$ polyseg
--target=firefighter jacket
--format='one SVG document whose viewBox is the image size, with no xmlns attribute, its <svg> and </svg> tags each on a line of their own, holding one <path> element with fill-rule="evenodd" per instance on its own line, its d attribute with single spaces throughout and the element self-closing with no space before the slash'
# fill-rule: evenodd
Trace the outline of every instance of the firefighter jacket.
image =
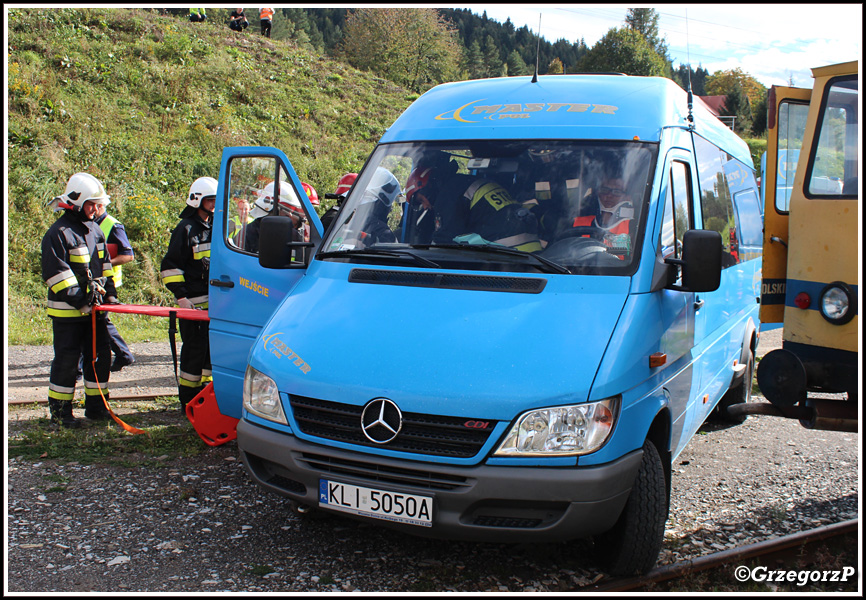
<svg viewBox="0 0 866 600">
<path fill-rule="evenodd" d="M 203 309 L 208 308 L 208 277 L 212 226 L 194 214 L 189 217 L 183 218 L 173 230 L 167 251 L 162 261 L 160 275 L 163 282 L 177 300 L 188 298 L 196 308 Z"/>
<path fill-rule="evenodd" d="M 469 230 L 494 243 L 503 245 L 530 252 L 538 251 L 542 249 L 538 236 L 538 227 L 536 218 L 530 209 L 514 201 L 503 186 L 493 181 L 479 179 L 471 184 L 465 191 L 463 195 L 464 210 L 468 210 Z"/>
<path fill-rule="evenodd" d="M 116 297 L 112 268 L 103 233 L 93 221 L 85 220 L 80 213 L 66 209 L 45 234 L 42 241 L 42 255 L 41 259 L 42 277 L 48 287 L 48 315 L 53 318 L 88 320 L 91 305 L 104 299 L 98 297 L 98 285 L 104 289 L 104 297 Z"/>
</svg>

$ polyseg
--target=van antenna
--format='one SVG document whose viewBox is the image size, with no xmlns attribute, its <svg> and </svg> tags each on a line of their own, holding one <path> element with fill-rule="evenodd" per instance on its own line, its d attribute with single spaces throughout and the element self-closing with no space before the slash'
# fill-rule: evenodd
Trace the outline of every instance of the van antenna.
<svg viewBox="0 0 866 600">
<path fill-rule="evenodd" d="M 688 88 L 687 93 L 687 108 L 688 110 L 687 119 L 689 123 L 689 128 L 694 130 L 693 101 L 693 96 L 691 80 L 691 71 L 689 38 L 688 23 L 687 8 L 685 9 L 686 15 L 687 47 L 688 78 L 687 85 Z"/>
<path fill-rule="evenodd" d="M 536 58 L 535 71 L 533 77 L 531 81 L 533 83 L 537 83 L 538 79 L 538 69 L 540 46 L 540 40 L 541 18 L 542 14 L 539 12 L 539 19 L 538 38 L 537 43 Z"/>
</svg>

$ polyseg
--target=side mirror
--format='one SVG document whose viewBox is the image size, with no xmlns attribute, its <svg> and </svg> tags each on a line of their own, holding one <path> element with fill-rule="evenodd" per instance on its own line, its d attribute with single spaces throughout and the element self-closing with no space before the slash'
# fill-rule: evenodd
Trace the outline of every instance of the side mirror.
<svg viewBox="0 0 866 600">
<path fill-rule="evenodd" d="M 721 279 L 723 247 L 720 233 L 716 231 L 695 229 L 686 231 L 683 236 L 683 246 L 682 259 L 665 259 L 666 263 L 682 266 L 682 286 L 668 285 L 668 289 L 693 292 L 710 292 L 719 288 Z"/>
<path fill-rule="evenodd" d="M 312 242 L 295 241 L 293 222 L 289 216 L 267 216 L 262 218 L 259 246 L 259 264 L 263 267 L 272 269 L 301 268 L 305 267 L 310 253 L 308 249 L 315 246 Z"/>
</svg>

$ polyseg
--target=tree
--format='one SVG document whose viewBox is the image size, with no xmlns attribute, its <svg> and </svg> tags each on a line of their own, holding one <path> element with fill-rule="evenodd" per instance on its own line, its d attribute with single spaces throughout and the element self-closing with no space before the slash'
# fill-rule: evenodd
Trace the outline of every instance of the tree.
<svg viewBox="0 0 866 600">
<path fill-rule="evenodd" d="M 654 50 L 663 58 L 668 61 L 666 40 L 659 37 L 658 23 L 659 21 L 659 14 L 655 9 L 649 8 L 629 8 L 625 21 L 627 27 L 641 34 L 647 41 Z"/>
<path fill-rule="evenodd" d="M 764 94 L 758 103 L 752 106 L 752 115 L 753 119 L 752 126 L 752 135 L 759 137 L 765 134 L 767 127 L 767 117 L 768 101 L 767 94 Z"/>
<path fill-rule="evenodd" d="M 693 94 L 702 96 L 707 95 L 705 88 L 706 80 L 709 75 L 708 70 L 701 67 L 700 64 L 696 70 L 691 69 L 691 67 L 681 64 L 673 74 L 675 80 L 683 89 L 687 90 L 690 82 Z"/>
<path fill-rule="evenodd" d="M 560 74 L 564 73 L 564 70 L 562 62 L 557 56 L 549 64 L 547 70 L 547 74 Z"/>
<path fill-rule="evenodd" d="M 488 35 L 485 39 L 483 54 L 483 60 L 485 68 L 485 77 L 497 77 L 503 74 L 503 62 L 501 61 L 499 48 L 492 36 Z"/>
<path fill-rule="evenodd" d="M 370 71 L 415 91 L 421 91 L 433 85 L 454 79 L 461 54 L 454 29 L 432 8 L 359 8 L 347 18 L 342 46 L 342 50 L 348 61 L 357 68 Z"/>
<path fill-rule="evenodd" d="M 725 98 L 725 104 L 720 112 L 720 116 L 735 116 L 734 131 L 738 133 L 750 132 L 752 125 L 752 117 L 751 104 L 748 97 L 742 88 L 737 86 L 728 93 Z"/>
<path fill-rule="evenodd" d="M 578 69 L 583 72 L 621 72 L 631 75 L 658 76 L 667 76 L 668 64 L 639 32 L 628 28 L 619 29 L 611 28 L 606 35 L 593 46 L 578 63 Z"/>
<path fill-rule="evenodd" d="M 530 70 L 527 64 L 523 60 L 519 53 L 515 48 L 509 55 L 506 62 L 507 68 L 507 74 L 510 76 L 520 76 L 529 74 Z"/>
<path fill-rule="evenodd" d="M 745 93 L 751 104 L 756 106 L 760 101 L 762 97 L 766 94 L 767 88 L 759 82 L 752 76 L 744 72 L 739 68 L 722 71 L 717 71 L 712 75 L 708 77 L 705 85 L 706 95 L 727 95 L 733 93 L 738 88 Z"/>
<path fill-rule="evenodd" d="M 463 62 L 463 69 L 470 79 L 479 79 L 485 77 L 484 57 L 477 39 L 464 51 Z"/>
</svg>

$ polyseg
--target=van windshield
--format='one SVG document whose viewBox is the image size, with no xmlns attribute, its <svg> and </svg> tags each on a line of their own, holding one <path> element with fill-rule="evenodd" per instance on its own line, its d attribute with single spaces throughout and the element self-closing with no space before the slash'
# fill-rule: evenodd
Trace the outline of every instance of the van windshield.
<svg viewBox="0 0 866 600">
<path fill-rule="evenodd" d="M 657 150 L 655 143 L 626 142 L 495 140 L 491 141 L 423 142 L 379 145 L 359 177 L 317 256 L 321 260 L 408 265 L 417 267 L 573 274 L 627 274 L 635 270 Z"/>
</svg>

